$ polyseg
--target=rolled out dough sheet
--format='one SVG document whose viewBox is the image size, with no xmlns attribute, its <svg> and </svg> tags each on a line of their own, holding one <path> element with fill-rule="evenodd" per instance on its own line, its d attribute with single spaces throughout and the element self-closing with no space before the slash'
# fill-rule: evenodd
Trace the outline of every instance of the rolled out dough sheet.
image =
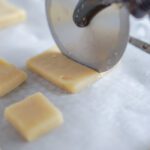
<svg viewBox="0 0 150 150">
<path fill-rule="evenodd" d="M 34 72 L 40 75 L 44 78 L 53 83 L 59 87 L 71 93 L 75 93 L 80 91 L 85 88 L 89 86 L 96 81 L 101 77 L 101 74 L 92 69 L 91 69 L 76 62 L 63 55 L 57 48 L 52 48 L 52 49 L 45 52 L 41 54 L 30 59 L 27 63 L 28 68 L 32 70 Z"/>
<path fill-rule="evenodd" d="M 5 0 L 0 0 L 0 28 L 8 27 L 8 26 L 16 24 L 21 22 L 25 20 L 26 18 L 26 12 L 22 9 L 15 6 L 9 2 Z"/>
</svg>

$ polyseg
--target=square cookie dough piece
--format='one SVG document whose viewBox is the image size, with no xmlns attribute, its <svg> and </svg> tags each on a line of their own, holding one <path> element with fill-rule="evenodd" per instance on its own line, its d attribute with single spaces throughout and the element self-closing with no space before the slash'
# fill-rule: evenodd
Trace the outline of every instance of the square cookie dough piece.
<svg viewBox="0 0 150 150">
<path fill-rule="evenodd" d="M 14 66 L 15 65 L 10 64 L 4 60 L 2 59 L 0 59 L 0 97 L 1 97 L 7 94 L 16 88 L 24 82 L 27 78 L 27 77 L 26 73 L 19 69 Z"/>
<path fill-rule="evenodd" d="M 51 103 L 48 100 L 44 95 L 40 93 L 37 93 L 33 95 L 26 98 L 22 101 L 12 105 L 5 109 L 5 117 L 20 133 L 27 141 L 32 141 L 51 130 L 58 127 L 59 126 L 63 123 L 63 117 L 60 111 Z"/>
<path fill-rule="evenodd" d="M 75 93 L 81 91 L 81 90 L 95 82 L 97 80 L 98 80 L 101 75 L 101 74 L 92 69 L 91 69 L 72 60 L 62 54 L 58 49 L 54 48 L 54 49 L 47 51 L 35 57 L 30 59 L 27 63 L 28 68 L 32 70 L 34 72 L 40 75 L 44 78 L 53 83 L 59 87 L 71 93 Z"/>
<path fill-rule="evenodd" d="M 25 20 L 26 18 L 26 12 L 22 9 L 15 6 L 11 4 L 7 1 L 5 0 L 1 0 L 0 3 L 0 28 L 2 28 L 12 25 L 19 23 Z"/>
</svg>

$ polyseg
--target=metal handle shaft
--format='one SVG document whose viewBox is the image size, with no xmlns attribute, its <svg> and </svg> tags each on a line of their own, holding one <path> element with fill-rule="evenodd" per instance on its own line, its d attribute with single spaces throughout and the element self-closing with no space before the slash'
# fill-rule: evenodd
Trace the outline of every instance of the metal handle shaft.
<svg viewBox="0 0 150 150">
<path fill-rule="evenodd" d="M 129 42 L 133 45 L 142 50 L 145 52 L 150 54 L 150 44 L 147 43 L 134 37 L 130 37 Z"/>
</svg>

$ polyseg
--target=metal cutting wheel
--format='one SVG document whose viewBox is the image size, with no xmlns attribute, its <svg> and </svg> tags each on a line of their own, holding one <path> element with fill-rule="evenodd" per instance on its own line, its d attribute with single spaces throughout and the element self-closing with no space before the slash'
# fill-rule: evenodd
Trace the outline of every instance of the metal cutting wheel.
<svg viewBox="0 0 150 150">
<path fill-rule="evenodd" d="M 76 7 L 78 3 L 78 0 L 46 0 L 47 17 L 51 31 L 55 41 L 59 48 L 65 55 L 74 60 L 82 64 L 92 68 L 100 72 L 104 72 L 110 69 L 118 63 L 122 56 L 125 50 L 126 46 L 128 42 L 129 34 L 129 14 L 125 6 L 118 4 L 114 4 L 106 8 L 95 16 L 87 27 L 81 28 L 76 25 L 73 20 L 73 14 Z"/>
</svg>

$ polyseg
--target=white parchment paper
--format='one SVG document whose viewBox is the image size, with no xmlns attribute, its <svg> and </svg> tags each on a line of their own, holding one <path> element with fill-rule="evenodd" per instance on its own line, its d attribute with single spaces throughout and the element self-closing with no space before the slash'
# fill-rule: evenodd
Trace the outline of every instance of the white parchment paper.
<svg viewBox="0 0 150 150">
<path fill-rule="evenodd" d="M 106 76 L 91 87 L 78 94 L 73 95 L 69 95 L 43 79 L 27 70 L 25 66 L 26 60 L 35 55 L 51 47 L 54 43 L 48 28 L 45 15 L 44 0 L 13 0 L 11 1 L 27 10 L 28 16 L 27 22 L 21 24 L 7 29 L 0 30 L 0 57 L 5 58 L 20 68 L 24 69 L 29 75 L 28 81 L 23 85 L 10 94 L 3 98 L 0 98 L 0 146 L 1 150 L 146 150 L 150 149 L 150 55 L 147 54 L 130 45 L 129 45 L 121 62 L 115 69 Z M 3 115 L 5 107 L 21 100 L 25 97 L 38 91 L 42 92 L 63 112 L 65 122 L 63 126 L 51 133 L 31 143 L 25 142 L 17 132 L 4 119 Z M 150 42 L 149 24 L 147 19 L 144 19 L 139 22 L 132 18 L 131 34 L 142 39 L 144 39 Z"/>
</svg>

